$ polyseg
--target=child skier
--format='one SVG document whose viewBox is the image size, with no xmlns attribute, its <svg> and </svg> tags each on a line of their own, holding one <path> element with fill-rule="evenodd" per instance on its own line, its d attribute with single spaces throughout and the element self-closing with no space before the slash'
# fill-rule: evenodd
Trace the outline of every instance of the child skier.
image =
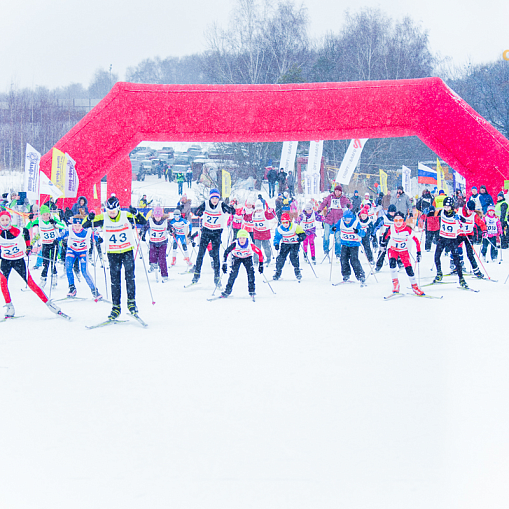
<svg viewBox="0 0 509 509">
<path fill-rule="evenodd" d="M 359 212 L 358 217 L 359 222 L 364 232 L 364 236 L 361 236 L 361 242 L 365 253 L 367 257 L 370 264 L 374 264 L 373 254 L 371 248 L 371 244 L 370 240 L 371 236 L 371 231 L 372 223 L 369 214 L 369 205 L 364 205 Z"/>
<path fill-rule="evenodd" d="M 27 284 L 30 289 L 45 303 L 49 310 L 56 314 L 62 314 L 60 308 L 50 301 L 39 286 L 35 283 L 31 276 L 24 258 L 25 254 L 29 254 L 31 250 L 30 241 L 30 237 L 27 227 L 21 231 L 17 228 L 11 225 L 11 217 L 8 211 L 2 210 L 0 213 L 0 248 L 1 252 L 0 271 L 0 286 L 5 302 L 6 310 L 4 314 L 5 318 L 12 318 L 15 314 L 15 310 L 13 305 L 8 287 L 8 280 L 11 270 L 14 269 Z"/>
<path fill-rule="evenodd" d="M 196 211 L 195 215 L 199 217 L 203 216 L 203 224 L 202 228 L 199 248 L 195 266 L 195 270 L 192 285 L 199 281 L 203 259 L 206 250 L 209 243 L 213 244 L 212 245 L 211 255 L 213 260 L 214 278 L 214 282 L 216 286 L 220 284 L 220 267 L 219 250 L 221 243 L 221 236 L 223 231 L 222 218 L 225 214 L 234 214 L 234 209 L 220 200 L 220 192 L 216 189 L 210 189 L 209 200 L 204 202 Z"/>
<path fill-rule="evenodd" d="M 301 281 L 302 277 L 299 265 L 299 258 L 298 254 L 300 245 L 306 238 L 306 234 L 301 226 L 290 222 L 290 218 L 289 213 L 284 212 L 281 216 L 281 224 L 276 229 L 274 239 L 274 247 L 278 252 L 280 248 L 280 244 L 282 244 L 280 252 L 276 259 L 276 271 L 273 277 L 274 280 L 278 280 L 281 276 L 282 270 L 288 255 L 290 255 L 290 260 L 294 268 L 294 272 L 297 279 Z"/>
<path fill-rule="evenodd" d="M 66 227 L 64 223 L 58 219 L 51 217 L 50 208 L 46 205 L 40 206 L 40 217 L 35 219 L 27 225 L 28 230 L 32 227 L 37 226 L 41 237 L 42 249 L 41 255 L 43 260 L 43 269 L 41 275 L 41 289 L 46 285 L 48 271 L 51 262 L 51 268 L 52 272 L 51 281 L 52 286 L 57 286 L 57 279 L 56 258 L 59 240 L 58 239 L 59 235 L 58 230 L 61 229 L 65 231 Z"/>
<path fill-rule="evenodd" d="M 192 223 L 181 216 L 180 210 L 175 209 L 173 213 L 174 216 L 169 225 L 173 228 L 172 233 L 174 235 L 173 248 L 173 253 L 171 265 L 173 267 L 176 263 L 176 255 L 178 247 L 178 241 L 180 241 L 182 249 L 184 253 L 184 260 L 189 267 L 193 265 L 187 253 L 187 246 L 186 235 L 189 235 L 192 239 L 191 231 L 192 233 Z"/>
<path fill-rule="evenodd" d="M 166 254 L 168 242 L 168 231 L 172 228 L 168 221 L 167 217 L 164 217 L 163 210 L 160 206 L 154 207 L 152 215 L 144 226 L 141 235 L 141 239 L 145 241 L 147 232 L 149 236 L 149 261 L 150 265 L 149 272 L 156 270 L 158 266 L 161 272 L 162 282 L 165 283 L 168 281 L 168 271 L 166 258 Z"/>
<path fill-rule="evenodd" d="M 382 229 L 382 234 L 379 243 L 380 248 L 377 260 L 376 265 L 375 271 L 378 272 L 382 269 L 387 249 L 388 237 L 391 227 L 393 223 L 394 216 L 397 210 L 395 205 L 391 204 L 388 208 L 387 212 L 380 217 L 378 219 L 374 225 L 372 234 L 376 239 L 376 234 L 378 229 Z"/>
<path fill-rule="evenodd" d="M 389 265 L 391 273 L 393 285 L 393 293 L 399 293 L 400 287 L 397 270 L 397 260 L 401 259 L 402 261 L 414 292 L 417 296 L 423 296 L 424 292 L 418 287 L 417 281 L 411 264 L 408 247 L 411 238 L 415 243 L 417 248 L 417 263 L 419 263 L 421 258 L 421 249 L 419 241 L 413 233 L 411 228 L 406 225 L 403 212 L 396 212 L 394 217 L 393 224 L 390 228 L 388 247 Z"/>
<path fill-rule="evenodd" d="M 87 256 L 92 236 L 97 244 L 103 240 L 93 232 L 92 228 L 84 229 L 82 223 L 83 217 L 78 215 L 71 218 L 71 224 L 65 233 L 65 237 L 68 237 L 66 254 L 65 259 L 65 265 L 69 286 L 69 290 L 67 297 L 71 298 L 76 296 L 77 292 L 74 282 L 74 273 L 73 268 L 78 259 L 80 268 L 85 280 L 90 288 L 94 299 L 98 300 L 102 299 L 87 270 Z"/>
<path fill-rule="evenodd" d="M 271 231 L 268 222 L 276 217 L 274 210 L 268 208 L 267 204 L 265 202 L 265 207 L 261 200 L 257 200 L 255 203 L 255 210 L 253 214 L 253 230 L 254 244 L 259 248 L 263 247 L 265 254 L 267 267 L 270 264 L 272 253 L 270 242 L 271 238 Z"/>
<path fill-rule="evenodd" d="M 83 225 L 86 229 L 92 225 L 103 227 L 106 250 L 110 267 L 111 290 L 112 296 L 112 310 L 108 318 L 110 320 L 116 320 L 121 312 L 121 273 L 122 265 L 124 266 L 127 294 L 127 307 L 132 315 L 137 316 L 138 312 L 135 297 L 135 261 L 133 251 L 136 244 L 133 228 L 136 224 L 145 225 L 147 220 L 131 205 L 128 212 L 121 210 L 118 198 L 113 195 L 106 201 L 106 214 L 101 214 L 96 218 L 93 212 L 89 213 L 89 218 Z"/>
<path fill-rule="evenodd" d="M 349 280 L 351 273 L 351 266 L 353 269 L 356 277 L 361 283 L 362 287 L 365 282 L 365 275 L 358 257 L 359 247 L 361 243 L 361 238 L 366 234 L 359 221 L 351 210 L 347 209 L 344 213 L 342 218 L 336 224 L 334 228 L 340 232 L 341 252 L 340 256 L 341 264 L 341 270 L 344 282 Z"/>
<path fill-rule="evenodd" d="M 483 218 L 486 225 L 487 231 L 483 232 L 483 236 L 481 253 L 484 261 L 486 261 L 486 257 L 488 249 L 488 246 L 491 246 L 490 251 L 492 261 L 496 261 L 498 254 L 497 245 L 500 241 L 500 237 L 503 233 L 500 220 L 496 214 L 494 205 L 488 206 L 486 216 Z"/>
<path fill-rule="evenodd" d="M 255 210 L 254 205 L 251 200 L 246 200 L 244 208 L 242 213 L 243 215 L 242 229 L 248 232 L 252 240 L 254 240 L 254 235 L 253 230 L 254 232 L 253 215 Z"/>
<path fill-rule="evenodd" d="M 221 297 L 226 298 L 231 294 L 234 283 L 238 275 L 240 265 L 243 264 L 246 270 L 248 278 L 248 291 L 250 296 L 254 299 L 255 293 L 255 277 L 253 263 L 253 254 L 257 255 L 259 264 L 258 269 L 259 273 L 263 273 L 263 256 L 262 252 L 251 240 L 248 232 L 241 229 L 237 234 L 237 238 L 226 250 L 224 254 L 224 262 L 222 266 L 223 273 L 227 274 L 227 262 L 230 256 L 231 264 L 231 270 L 225 290 L 222 292 Z"/>
<path fill-rule="evenodd" d="M 315 245 L 314 241 L 316 236 L 316 230 L 315 221 L 322 221 L 321 216 L 315 214 L 312 204 L 308 202 L 299 217 L 297 222 L 302 226 L 306 234 L 306 238 L 303 242 L 303 251 L 305 260 L 308 260 L 307 253 L 308 246 L 309 246 L 312 263 L 316 266 L 315 249 Z"/>
</svg>

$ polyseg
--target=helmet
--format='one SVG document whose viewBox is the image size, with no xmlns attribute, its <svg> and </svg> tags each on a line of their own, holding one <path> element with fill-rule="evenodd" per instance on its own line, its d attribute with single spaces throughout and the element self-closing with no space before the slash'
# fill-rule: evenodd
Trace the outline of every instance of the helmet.
<svg viewBox="0 0 509 509">
<path fill-rule="evenodd" d="M 120 208 L 120 204 L 118 199 L 116 196 L 112 196 L 107 200 L 106 205 L 106 209 L 109 210 L 115 210 Z"/>
<path fill-rule="evenodd" d="M 445 207 L 446 206 L 454 207 L 454 199 L 453 201 L 452 197 L 446 197 L 443 202 L 443 206 Z"/>
<path fill-rule="evenodd" d="M 242 229 L 240 229 L 237 233 L 237 238 L 249 238 L 249 234 L 246 230 Z"/>
</svg>

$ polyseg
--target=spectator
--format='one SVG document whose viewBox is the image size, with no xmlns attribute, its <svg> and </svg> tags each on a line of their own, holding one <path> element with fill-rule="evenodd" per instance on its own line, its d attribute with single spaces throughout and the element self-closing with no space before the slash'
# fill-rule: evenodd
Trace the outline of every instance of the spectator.
<svg viewBox="0 0 509 509">
<path fill-rule="evenodd" d="M 289 171 L 286 183 L 287 183 L 288 189 L 290 196 L 290 198 L 293 198 L 294 196 L 295 176 L 294 178 L 292 171 Z M 297 217 L 293 218 L 291 216 L 291 220 L 294 221 Z"/>
<path fill-rule="evenodd" d="M 411 215 L 411 204 L 408 195 L 405 194 L 402 186 L 398 186 L 396 195 L 391 200 L 391 204 L 396 205 L 396 211 L 404 214 L 405 220 L 410 212 Z"/>
<path fill-rule="evenodd" d="M 282 210 L 283 202 L 283 197 L 282 193 L 279 193 L 278 196 L 275 201 L 275 207 L 276 215 L 278 219 L 278 225 L 281 221 Z"/>
<path fill-rule="evenodd" d="M 183 194 L 180 199 L 180 200 L 177 204 L 176 208 L 180 210 L 181 212 L 182 217 L 190 222 L 191 222 L 191 201 L 188 199 L 186 194 Z"/>
<path fill-rule="evenodd" d="M 264 210 L 266 207 L 266 202 L 260 193 L 259 195 L 258 193 L 258 200 L 260 200 L 262 202 Z"/>
<path fill-rule="evenodd" d="M 462 189 L 457 189 L 455 193 L 454 204 L 456 210 L 457 210 L 461 208 L 466 204 L 465 198 L 461 190 Z"/>
<path fill-rule="evenodd" d="M 384 212 L 387 212 L 389 205 L 390 207 L 391 201 L 391 192 L 392 191 L 388 190 L 386 195 L 382 197 L 382 200 L 381 205 Z"/>
<path fill-rule="evenodd" d="M 185 179 L 184 174 L 182 171 L 178 171 L 176 174 L 176 181 L 178 185 L 178 194 L 181 195 L 183 194 L 183 186 Z"/>
<path fill-rule="evenodd" d="M 480 191 L 479 198 L 482 209 L 484 215 L 486 215 L 489 206 L 494 206 L 494 203 L 492 197 L 487 192 L 486 186 L 485 185 L 481 185 L 480 187 Z"/>
<path fill-rule="evenodd" d="M 88 216 L 89 212 L 88 207 L 88 201 L 84 196 L 80 196 L 75 204 L 73 204 L 71 211 L 73 216 Z"/>
<path fill-rule="evenodd" d="M 2 200 L 0 202 L 0 206 L 4 207 L 8 205 L 8 193 L 3 193 L 2 196 Z"/>
<path fill-rule="evenodd" d="M 193 173 L 192 169 L 189 167 L 186 172 L 186 177 L 188 188 L 188 189 L 192 187 L 192 183 Z"/>
<path fill-rule="evenodd" d="M 275 186 L 277 179 L 278 181 L 278 176 L 277 171 L 273 168 L 272 168 L 268 171 L 267 175 L 267 179 L 269 184 L 269 198 L 274 198 L 275 194 Z"/>
<path fill-rule="evenodd" d="M 504 193 L 502 191 L 497 194 L 497 202 L 495 206 L 495 210 L 496 214 L 499 218 L 502 227 L 501 244 L 501 249 L 507 249 L 508 245 L 507 230 L 507 217 L 508 205 L 505 199 Z"/>
<path fill-rule="evenodd" d="M 482 211 L 482 207 L 480 199 L 480 195 L 478 193 L 477 187 L 473 186 L 471 189 L 471 195 L 470 200 L 474 201 L 475 205 L 475 210 L 478 211 Z"/>
<path fill-rule="evenodd" d="M 436 196 L 433 202 L 433 205 L 435 208 L 437 216 L 439 214 L 441 209 L 443 209 L 443 203 L 445 199 L 447 196 L 443 190 L 438 191 L 438 196 Z"/>
<path fill-rule="evenodd" d="M 147 199 L 147 195 L 144 194 L 140 200 L 139 199 L 138 207 L 141 208 L 147 208 L 151 204 L 153 200 L 150 201 L 150 203 Z"/>
<path fill-rule="evenodd" d="M 279 173 L 278 176 L 279 189 L 278 191 L 279 193 L 283 193 L 286 189 L 286 179 L 287 175 L 285 171 L 284 173 L 284 168 L 281 168 Z"/>
<path fill-rule="evenodd" d="M 351 200 L 353 213 L 356 214 L 359 212 L 361 205 L 361 198 L 358 193 L 358 190 L 355 190 L 353 196 Z"/>
<path fill-rule="evenodd" d="M 433 202 L 433 198 L 429 190 L 426 187 L 422 193 L 422 195 L 417 202 L 416 205 L 417 210 L 423 214 L 427 215 L 430 207 L 432 206 Z"/>
<path fill-rule="evenodd" d="M 47 202 L 43 203 L 51 210 L 49 211 L 56 211 L 58 208 L 52 196 L 50 196 Z"/>
</svg>

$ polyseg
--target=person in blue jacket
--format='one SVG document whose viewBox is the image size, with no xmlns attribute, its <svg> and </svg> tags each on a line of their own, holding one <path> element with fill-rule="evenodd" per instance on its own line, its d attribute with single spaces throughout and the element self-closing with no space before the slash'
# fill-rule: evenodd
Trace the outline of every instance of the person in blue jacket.
<svg viewBox="0 0 509 509">
<path fill-rule="evenodd" d="M 341 253 L 340 257 L 341 263 L 341 270 L 344 283 L 350 279 L 351 272 L 352 267 L 356 277 L 360 281 L 362 285 L 365 283 L 365 274 L 359 260 L 359 248 L 361 244 L 361 237 L 365 237 L 365 233 L 358 219 L 351 210 L 347 210 L 343 215 L 342 219 L 337 222 L 335 226 L 335 231 L 340 231 Z"/>
<path fill-rule="evenodd" d="M 481 185 L 480 188 L 479 199 L 482 209 L 484 215 L 488 214 L 487 213 L 487 210 L 490 205 L 494 205 L 493 199 L 492 199 L 491 195 L 487 193 L 487 190 L 485 185 Z"/>
</svg>

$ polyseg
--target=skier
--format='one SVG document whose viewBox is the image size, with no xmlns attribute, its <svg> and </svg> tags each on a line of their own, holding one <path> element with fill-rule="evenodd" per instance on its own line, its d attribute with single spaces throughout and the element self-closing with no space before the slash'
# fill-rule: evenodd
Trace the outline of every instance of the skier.
<svg viewBox="0 0 509 509">
<path fill-rule="evenodd" d="M 38 227 L 42 245 L 42 251 L 41 255 L 43 260 L 43 269 L 41 275 L 41 289 L 46 285 L 48 271 L 51 261 L 51 267 L 52 271 L 51 282 L 52 286 L 57 286 L 57 271 L 55 262 L 58 246 L 58 229 L 66 230 L 65 224 L 58 219 L 52 218 L 49 207 L 43 204 L 40 208 L 40 216 L 27 224 L 27 229 L 36 226 Z"/>
<path fill-rule="evenodd" d="M 91 290 L 93 296 L 96 301 L 102 299 L 87 270 L 87 255 L 90 243 L 91 237 L 94 237 L 94 241 L 99 244 L 103 240 L 94 233 L 92 228 L 84 229 L 82 224 L 83 218 L 81 215 L 77 215 L 72 218 L 71 223 L 63 237 L 68 237 L 66 254 L 65 259 L 65 265 L 69 286 L 69 290 L 67 297 L 71 298 L 77 296 L 77 290 L 74 283 L 74 273 L 73 269 L 76 260 L 79 260 L 79 265 L 84 278 Z"/>
<path fill-rule="evenodd" d="M 356 277 L 363 287 L 365 280 L 365 275 L 358 257 L 359 247 L 361 244 L 361 238 L 366 234 L 359 221 L 352 211 L 348 210 L 343 213 L 343 216 L 332 229 L 340 232 L 341 252 L 340 256 L 341 262 L 341 270 L 344 283 L 349 280 L 351 273 L 351 266 L 353 269 Z"/>
<path fill-rule="evenodd" d="M 249 294 L 254 300 L 255 292 L 255 277 L 253 263 L 253 254 L 257 255 L 259 264 L 258 268 L 259 274 L 263 273 L 263 255 L 261 250 L 252 241 L 248 232 L 241 229 L 237 234 L 237 239 L 225 250 L 224 257 L 224 262 L 222 266 L 223 273 L 227 273 L 228 266 L 227 262 L 230 256 L 231 270 L 226 287 L 221 295 L 224 299 L 231 294 L 234 283 L 238 275 L 240 265 L 243 264 L 246 269 L 248 280 L 248 290 Z"/>
<path fill-rule="evenodd" d="M 290 222 L 290 217 L 288 212 L 281 215 L 281 223 L 276 229 L 274 239 L 274 247 L 278 252 L 280 248 L 280 244 L 282 244 L 280 252 L 276 259 L 276 271 L 273 277 L 274 280 L 278 280 L 281 276 L 282 270 L 288 255 L 290 255 L 290 260 L 294 268 L 294 272 L 297 279 L 301 281 L 302 277 L 299 265 L 299 258 L 298 254 L 300 245 L 306 238 L 306 234 L 301 226 Z"/>
<path fill-rule="evenodd" d="M 379 243 L 380 248 L 376 264 L 375 271 L 378 272 L 382 269 L 387 249 L 388 237 L 390 231 L 390 227 L 393 225 L 393 221 L 396 211 L 396 206 L 392 203 L 388 208 L 387 212 L 380 216 L 374 225 L 373 230 L 372 236 L 376 238 L 376 234 L 379 229 L 382 229 L 382 234 Z"/>
<path fill-rule="evenodd" d="M 199 248 L 195 266 L 195 270 L 192 285 L 199 281 L 203 259 L 209 241 L 212 245 L 211 255 L 213 260 L 214 278 L 214 282 L 216 286 L 220 284 L 220 267 L 219 250 L 221 243 L 221 237 L 223 230 L 221 220 L 224 214 L 234 214 L 234 209 L 220 200 L 220 194 L 218 190 L 214 188 L 210 190 L 209 200 L 202 203 L 194 214 L 199 217 L 203 216 L 203 224 L 202 228 Z"/>
<path fill-rule="evenodd" d="M 306 234 L 306 237 L 303 243 L 303 251 L 305 260 L 308 260 L 307 253 L 307 249 L 309 245 L 312 264 L 316 265 L 315 250 L 315 245 L 314 241 L 316 236 L 316 230 L 315 221 L 322 221 L 321 216 L 315 214 L 312 204 L 308 202 L 299 217 L 297 222 L 302 226 Z"/>
<path fill-rule="evenodd" d="M 237 234 L 240 229 L 242 229 L 243 215 L 244 217 L 243 207 L 236 203 L 231 203 L 231 205 L 235 210 L 233 216 L 230 216 L 228 221 L 231 225 L 233 234 L 233 239 L 237 239 Z"/>
<path fill-rule="evenodd" d="M 411 238 L 415 243 L 417 250 L 416 260 L 419 264 L 421 257 L 421 249 L 419 241 L 413 233 L 411 228 L 405 224 L 405 216 L 403 212 L 397 211 L 393 220 L 393 224 L 390 228 L 388 247 L 389 265 L 391 273 L 393 285 L 393 293 L 399 293 L 400 287 L 397 270 L 397 260 L 401 258 L 411 284 L 412 289 L 416 295 L 423 296 L 424 292 L 419 288 L 410 259 L 408 247 Z"/>
<path fill-rule="evenodd" d="M 367 257 L 370 264 L 374 264 L 373 254 L 371 248 L 371 243 L 370 241 L 372 224 L 369 215 L 369 205 L 364 205 L 359 212 L 358 217 L 359 223 L 365 235 L 361 237 L 361 242 L 365 253 Z"/>
<path fill-rule="evenodd" d="M 83 225 L 84 229 L 93 225 L 103 227 L 106 250 L 110 267 L 112 302 L 112 310 L 108 318 L 110 320 L 116 320 L 121 312 L 121 273 L 122 265 L 124 266 L 127 294 L 127 307 L 132 315 L 137 316 L 138 311 L 135 298 L 135 262 L 133 250 L 136 245 L 133 230 L 133 224 L 146 225 L 146 218 L 131 205 L 128 212 L 121 210 L 118 198 L 113 195 L 106 201 L 106 214 L 101 214 L 96 218 L 95 213 L 90 212 L 88 220 Z"/>
<path fill-rule="evenodd" d="M 166 254 L 168 242 L 168 231 L 172 229 L 160 206 L 154 207 L 152 216 L 143 227 L 141 236 L 141 240 L 145 241 L 147 232 L 149 237 L 149 261 L 150 265 L 149 272 L 157 270 L 158 265 L 161 272 L 162 282 L 165 283 L 168 281 L 168 271 L 166 258 Z"/>
<path fill-rule="evenodd" d="M 179 209 L 175 209 L 173 213 L 174 217 L 170 222 L 170 225 L 173 229 L 172 233 L 174 236 L 173 249 L 173 253 L 171 265 L 173 267 L 176 263 L 176 254 L 178 247 L 178 241 L 180 241 L 184 254 L 184 260 L 190 268 L 193 265 L 187 253 L 187 247 L 186 234 L 192 239 L 192 223 L 183 218 Z"/>
<path fill-rule="evenodd" d="M 259 248 L 263 247 L 265 254 L 267 267 L 270 264 L 272 252 L 270 243 L 271 237 L 271 230 L 268 221 L 277 218 L 273 209 L 269 209 L 267 204 L 264 205 L 262 201 L 258 199 L 255 203 L 255 210 L 253 214 L 253 230 L 254 244 Z"/>
<path fill-rule="evenodd" d="M 5 318 L 12 318 L 15 314 L 15 310 L 13 305 L 8 287 L 8 280 L 11 270 L 14 269 L 27 284 L 30 289 L 35 293 L 48 308 L 52 312 L 56 314 L 61 314 L 61 309 L 48 299 L 44 292 L 34 281 L 31 276 L 24 258 L 25 254 L 29 254 L 31 250 L 30 237 L 27 227 L 21 230 L 11 225 L 11 216 L 8 211 L 2 210 L 0 213 L 0 247 L 1 251 L 0 272 L 0 286 L 5 302 L 6 310 L 4 314 Z"/>
<path fill-rule="evenodd" d="M 462 207 L 460 218 L 460 229 L 458 233 L 458 243 L 460 246 L 463 241 L 474 275 L 480 279 L 485 278 L 478 267 L 473 248 L 474 233 L 475 225 L 479 227 L 483 233 L 487 231 L 486 225 L 484 222 L 475 211 L 476 204 L 473 200 L 469 200 L 466 205 Z M 463 269 L 462 257 L 462 253 L 458 252 L 460 259 Z M 454 264 L 453 272 L 456 272 L 456 268 Z"/>
<path fill-rule="evenodd" d="M 487 231 L 483 233 L 483 237 L 481 253 L 484 261 L 486 261 L 486 257 L 489 245 L 490 246 L 491 261 L 496 261 L 498 254 L 497 243 L 500 243 L 500 236 L 503 234 L 500 220 L 495 212 L 495 208 L 492 204 L 487 207 L 487 212 L 484 221 L 486 225 Z"/>
<path fill-rule="evenodd" d="M 443 274 L 441 268 L 441 262 L 440 258 L 443 251 L 447 249 L 451 251 L 456 269 L 458 274 L 460 286 L 468 290 L 468 285 L 464 279 L 460 259 L 457 250 L 459 244 L 458 235 L 460 228 L 460 220 L 453 207 L 454 201 L 452 197 L 446 197 L 443 202 L 443 207 L 439 214 L 440 218 L 440 232 L 434 258 L 437 270 L 437 274 L 432 283 L 437 283 L 443 280 Z"/>
<path fill-rule="evenodd" d="M 248 199 L 245 203 L 244 208 L 242 213 L 243 215 L 242 229 L 246 230 L 250 234 L 251 240 L 255 241 L 254 240 L 254 236 L 253 231 L 254 231 L 253 216 L 255 208 L 254 209 L 254 204 L 252 199 Z"/>
</svg>

